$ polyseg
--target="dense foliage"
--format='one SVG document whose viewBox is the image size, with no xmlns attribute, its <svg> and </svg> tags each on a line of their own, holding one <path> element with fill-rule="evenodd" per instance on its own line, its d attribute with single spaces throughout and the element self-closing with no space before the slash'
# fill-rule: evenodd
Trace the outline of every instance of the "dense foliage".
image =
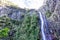
<svg viewBox="0 0 60 40">
<path fill-rule="evenodd" d="M 9 18 L 5 18 L 6 16 L 2 17 L 0 17 L 0 38 L 5 37 L 7 37 L 10 30 L 9 26 L 7 25 L 9 24 L 7 20 L 11 20 Z"/>
<path fill-rule="evenodd" d="M 23 16 L 25 17 L 24 18 L 21 24 L 19 24 L 19 26 L 17 26 L 16 30 L 18 31 L 15 33 L 14 40 L 38 40 L 39 28 L 38 20 L 38 16 L 36 14 L 30 15 L 31 14 L 27 14 Z"/>
<path fill-rule="evenodd" d="M 1 30 L 0 31 L 0 38 L 5 37 L 7 37 L 8 36 L 9 28 L 5 27 L 7 28 L 5 28 Z"/>
<path fill-rule="evenodd" d="M 32 15 L 28 13 L 24 14 L 26 15 L 21 15 L 24 17 L 22 18 L 18 21 L 17 20 L 13 20 L 6 16 L 0 17 L 0 37 L 4 37 L 7 36 L 8 37 L 9 35 L 10 39 L 11 40 L 39 40 L 39 26 L 38 19 L 39 19 L 37 14 L 35 13 L 32 14 Z M 1 34 L 2 34 L 2 35 L 1 36 Z M 8 40 L 9 40 L 9 39 L 8 38 Z"/>
</svg>

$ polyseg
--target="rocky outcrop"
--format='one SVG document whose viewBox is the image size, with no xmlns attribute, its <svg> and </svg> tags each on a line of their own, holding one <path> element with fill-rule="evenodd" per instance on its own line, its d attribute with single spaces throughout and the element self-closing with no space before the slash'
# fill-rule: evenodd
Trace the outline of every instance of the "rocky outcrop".
<svg viewBox="0 0 60 40">
<path fill-rule="evenodd" d="M 0 17 L 6 15 L 13 19 L 18 19 L 16 20 L 20 19 L 20 15 L 27 12 L 26 11 L 25 9 L 18 8 L 11 6 L 7 6 L 5 7 L 0 7 Z"/>
<path fill-rule="evenodd" d="M 30 13 L 31 14 L 35 12 L 38 14 L 38 12 L 34 9 L 23 9 L 18 7 L 10 6 L 6 6 L 4 7 L 0 6 L 0 17 L 5 15 L 11 18 L 11 19 L 18 20 L 23 17 L 21 16 L 27 13 Z"/>
<path fill-rule="evenodd" d="M 44 15 L 46 15 L 46 13 L 49 9 L 49 12 L 51 12 L 51 16 L 49 17 L 47 17 L 48 22 L 49 26 L 48 26 L 50 31 L 53 36 L 54 34 L 54 37 L 58 38 L 60 40 L 60 36 L 59 32 L 60 28 L 60 0 L 47 0 L 44 4 L 38 11 L 42 13 Z"/>
</svg>

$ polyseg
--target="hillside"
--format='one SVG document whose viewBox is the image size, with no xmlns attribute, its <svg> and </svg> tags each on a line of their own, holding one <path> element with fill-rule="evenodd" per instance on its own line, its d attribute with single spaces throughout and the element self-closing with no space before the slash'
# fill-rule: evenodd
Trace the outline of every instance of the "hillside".
<svg viewBox="0 0 60 40">
<path fill-rule="evenodd" d="M 47 0 L 44 2 L 44 5 L 37 10 L 34 9 L 27 9 L 25 8 L 25 9 L 23 9 L 17 6 L 17 5 L 7 0 L 3 1 L 3 0 L 0 0 L 0 17 L 2 17 L 2 18 L 4 17 L 7 16 L 7 18 L 8 18 L 14 21 L 12 23 L 14 26 L 12 26 L 13 29 L 15 25 L 15 29 L 17 29 L 17 30 L 14 30 L 12 31 L 8 28 L 3 29 L 4 28 L 4 26 L 3 27 L 0 27 L 0 29 L 6 30 L 7 29 L 7 30 L 10 30 L 14 34 L 14 32 L 16 32 L 16 34 L 14 35 L 16 37 L 16 39 L 13 38 L 13 36 L 11 36 L 12 37 L 12 39 L 10 38 L 10 36 L 6 38 L 2 38 L 2 40 L 6 39 L 5 40 L 8 40 L 9 39 L 9 40 L 12 40 L 12 39 L 17 40 L 18 37 L 18 40 L 19 40 L 19 37 L 21 38 L 21 40 L 24 40 L 24 39 L 27 40 L 32 37 L 32 40 L 35 40 L 34 37 L 35 37 L 35 34 L 34 33 L 37 31 L 37 33 L 36 33 L 36 40 L 42 40 L 42 37 L 41 36 L 42 36 L 42 33 L 41 33 L 41 27 L 40 26 L 41 25 L 41 20 L 39 19 L 39 15 L 38 15 L 39 13 L 40 12 L 43 15 L 43 17 L 47 17 L 45 18 L 46 20 L 43 21 L 46 21 L 46 24 L 43 25 L 44 26 L 44 32 L 45 33 L 48 40 L 50 40 L 48 39 L 48 36 L 51 36 L 51 38 L 52 40 L 60 40 L 60 0 Z M 16 26 L 19 26 L 20 27 L 21 24 L 20 20 L 23 21 L 22 23 L 25 25 L 25 26 L 22 25 L 23 28 L 22 29 L 19 29 L 19 28 L 18 29 L 16 28 Z M 29 32 L 32 34 L 26 36 L 26 34 L 24 35 L 24 32 L 26 32 L 25 30 L 25 27 L 27 28 L 26 30 L 28 30 L 28 32 L 27 33 L 29 34 Z M 35 25 L 32 25 L 32 24 L 34 24 L 34 22 L 36 23 L 36 21 L 37 19 L 36 19 L 36 15 L 38 16 L 38 22 L 37 25 L 35 24 Z M 38 25 L 38 26 L 35 32 L 33 30 Z M 16 22 L 16 24 L 20 24 L 20 25 L 16 25 L 13 23 Z M 19 32 L 23 32 L 21 33 L 21 37 L 19 36 L 20 34 Z M 31 29 L 29 28 L 30 27 L 29 24 L 32 25 L 31 27 Z M 28 20 L 28 22 L 26 22 L 26 19 Z M 33 14 L 36 13 L 35 16 Z M 17 34 L 19 33 L 19 35 L 17 36 Z M 21 20 L 24 19 L 25 21 Z M 30 37 L 27 39 L 28 36 Z M 27 15 L 27 12 L 29 15 Z M 9 20 L 9 22 L 12 22 Z M 33 22 L 32 24 L 30 22 Z M 26 27 L 26 24 L 28 24 Z M 47 24 L 47 27 L 46 27 L 46 24 Z M 32 14 L 33 16 L 31 17 Z M 22 36 L 24 35 L 25 37 Z M 23 15 L 25 15 L 24 17 Z M 8 33 L 9 31 L 7 31 Z M 32 18 L 32 21 L 31 21 Z M 40 22 L 40 25 L 39 22 Z M 11 24 L 10 27 L 11 27 Z M 21 30 L 21 31 L 18 30 Z M 2 17 L 2 16 L 4 16 Z M 29 18 L 31 18 L 29 19 Z M 36 20 L 34 21 L 34 20 Z M 25 24 L 25 23 L 27 23 Z M 39 28 L 39 30 L 38 29 Z M 0 33 L 2 33 L 0 32 Z M 9 34 L 9 35 L 11 35 Z M 6 36 L 4 35 L 4 36 Z M 38 36 L 38 35 L 40 35 Z M 37 37 L 39 37 L 37 38 Z M 23 38 L 25 38 L 23 39 Z M 26 17 L 27 17 L 27 18 Z M 35 18 L 35 19 L 34 18 Z M 44 18 L 43 18 L 44 19 Z M 1 19 L 0 19 L 1 20 Z M 16 21 L 17 20 L 17 21 Z M 17 22 L 18 22 L 18 23 Z M 20 22 L 20 23 L 19 23 Z M 45 22 L 44 22 L 45 23 Z M 29 26 L 29 27 L 28 27 Z M 35 27 L 34 26 L 35 26 Z M 33 28 L 33 29 L 32 29 Z M 24 29 L 24 30 L 23 30 Z M 28 30 L 29 29 L 29 30 Z M 17 31 L 17 32 L 16 31 Z M 19 31 L 19 32 L 18 31 Z M 23 31 L 24 31 L 24 32 Z M 38 32 L 39 31 L 39 32 Z M 32 32 L 32 33 L 31 33 Z M 23 33 L 23 34 L 22 34 Z M 34 34 L 34 35 L 33 34 Z M 31 36 L 30 35 L 31 35 Z M 33 35 L 33 36 L 32 36 Z M 0 36 L 1 37 L 1 36 Z M 3 37 L 3 36 L 2 36 Z M 19 36 L 19 37 L 18 36 Z M 22 38 L 21 38 L 22 37 Z M 10 38 L 10 39 L 9 38 Z"/>
<path fill-rule="evenodd" d="M 38 12 L 34 9 L 24 9 L 17 7 L 13 5 L 13 6 L 6 5 L 3 7 L 4 6 L 0 6 L 1 10 L 0 8 L 0 25 L 1 23 L 0 28 L 0 40 L 40 40 L 41 39 L 40 36 L 42 35 L 39 34 L 40 32 L 39 33 L 40 29 L 39 31 L 40 27 L 39 22 Z"/>
</svg>

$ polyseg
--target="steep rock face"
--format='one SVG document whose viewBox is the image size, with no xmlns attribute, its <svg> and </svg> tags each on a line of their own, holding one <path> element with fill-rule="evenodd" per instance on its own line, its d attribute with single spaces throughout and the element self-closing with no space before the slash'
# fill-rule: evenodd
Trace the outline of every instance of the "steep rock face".
<svg viewBox="0 0 60 40">
<path fill-rule="evenodd" d="M 18 20 L 23 17 L 21 16 L 27 13 L 31 13 L 29 14 L 35 13 L 39 14 L 38 13 L 35 9 L 24 9 L 12 6 L 6 6 L 4 7 L 0 6 L 0 17 L 6 15 L 12 19 L 17 20 Z"/>
<path fill-rule="evenodd" d="M 51 15 L 50 17 L 47 17 L 48 22 L 49 26 L 50 33 L 53 35 L 54 35 L 54 37 L 58 38 L 60 40 L 60 36 L 59 32 L 60 28 L 60 0 L 47 0 L 44 4 L 38 11 L 42 13 L 44 15 L 46 15 L 47 10 L 48 11 L 52 14 Z M 48 12 L 48 14 L 49 14 L 49 13 Z"/>
<path fill-rule="evenodd" d="M 0 7 L 0 17 L 6 15 L 13 19 L 15 19 L 19 20 L 21 16 L 21 15 L 26 13 L 26 10 L 24 9 L 18 8 L 11 6 L 8 6 L 4 7 Z"/>
</svg>

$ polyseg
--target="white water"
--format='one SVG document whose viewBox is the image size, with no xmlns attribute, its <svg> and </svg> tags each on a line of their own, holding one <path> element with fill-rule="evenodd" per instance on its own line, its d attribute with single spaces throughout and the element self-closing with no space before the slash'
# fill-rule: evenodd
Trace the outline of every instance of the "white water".
<svg viewBox="0 0 60 40">
<path fill-rule="evenodd" d="M 47 40 L 46 39 L 44 31 L 44 22 L 43 17 L 40 11 L 39 14 L 41 22 L 41 26 L 42 38 L 43 40 Z"/>
</svg>

